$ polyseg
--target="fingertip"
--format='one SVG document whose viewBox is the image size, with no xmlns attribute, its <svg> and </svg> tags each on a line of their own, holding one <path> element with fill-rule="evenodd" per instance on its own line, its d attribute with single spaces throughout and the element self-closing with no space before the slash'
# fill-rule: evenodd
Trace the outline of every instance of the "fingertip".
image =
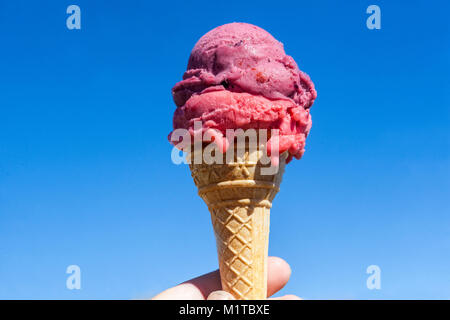
<svg viewBox="0 0 450 320">
<path fill-rule="evenodd" d="M 281 276 L 286 279 L 286 283 L 288 281 L 291 275 L 292 271 L 290 265 L 283 259 L 279 257 L 271 256 L 268 260 L 268 272 L 271 273 L 275 273 Z"/>
<path fill-rule="evenodd" d="M 291 273 L 291 269 L 289 264 L 283 259 L 279 257 L 274 256 L 270 256 L 268 259 L 269 263 L 272 267 L 276 267 L 276 268 L 285 270 L 289 272 L 289 274 Z"/>
<path fill-rule="evenodd" d="M 278 257 L 269 257 L 268 262 L 268 296 L 272 295 L 283 288 L 285 286 L 289 279 L 292 271 L 288 263 L 284 260 Z"/>
<path fill-rule="evenodd" d="M 207 300 L 235 300 L 235 299 L 231 294 L 227 292 L 222 290 L 217 290 L 219 291 L 213 291 L 207 298 Z"/>
</svg>

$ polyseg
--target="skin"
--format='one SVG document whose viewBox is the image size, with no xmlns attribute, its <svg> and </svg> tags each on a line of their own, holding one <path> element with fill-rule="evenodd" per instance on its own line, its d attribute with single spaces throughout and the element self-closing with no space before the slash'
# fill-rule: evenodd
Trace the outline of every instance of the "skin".
<svg viewBox="0 0 450 320">
<path fill-rule="evenodd" d="M 174 287 L 168 289 L 153 297 L 153 300 L 234 300 L 231 294 L 221 290 L 220 274 L 218 270 L 216 270 L 185 282 Z M 267 296 L 270 297 L 284 287 L 290 278 L 291 273 L 291 269 L 287 262 L 280 258 L 276 257 L 269 257 L 268 262 L 268 288 Z M 299 300 L 300 298 L 294 295 L 285 295 L 285 296 L 269 299 L 278 300 Z"/>
</svg>

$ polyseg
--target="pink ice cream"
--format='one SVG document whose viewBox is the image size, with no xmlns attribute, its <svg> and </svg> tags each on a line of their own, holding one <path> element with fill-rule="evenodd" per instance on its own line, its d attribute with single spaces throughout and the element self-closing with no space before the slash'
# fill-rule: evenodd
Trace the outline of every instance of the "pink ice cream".
<svg viewBox="0 0 450 320">
<path fill-rule="evenodd" d="M 289 161 L 293 157 L 299 158 L 303 155 L 305 142 L 311 126 L 311 118 L 309 110 L 317 95 L 312 82 L 308 76 L 299 69 L 293 58 L 285 54 L 282 44 L 272 37 L 268 32 L 254 25 L 243 23 L 232 23 L 215 28 L 203 36 L 193 48 L 183 80 L 176 84 L 172 91 L 174 100 L 177 106 L 173 121 L 174 129 L 183 128 L 194 134 L 194 121 L 202 121 L 202 131 L 214 131 L 215 141 L 226 148 L 225 129 L 279 129 L 279 153 L 289 152 Z"/>
</svg>

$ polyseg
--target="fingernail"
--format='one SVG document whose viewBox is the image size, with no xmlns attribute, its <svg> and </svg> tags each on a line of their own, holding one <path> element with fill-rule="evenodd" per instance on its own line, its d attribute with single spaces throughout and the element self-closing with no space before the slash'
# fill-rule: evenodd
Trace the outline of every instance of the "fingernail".
<svg viewBox="0 0 450 320">
<path fill-rule="evenodd" d="M 213 291 L 207 298 L 207 300 L 235 300 L 233 296 L 229 293 L 224 291 Z"/>
</svg>

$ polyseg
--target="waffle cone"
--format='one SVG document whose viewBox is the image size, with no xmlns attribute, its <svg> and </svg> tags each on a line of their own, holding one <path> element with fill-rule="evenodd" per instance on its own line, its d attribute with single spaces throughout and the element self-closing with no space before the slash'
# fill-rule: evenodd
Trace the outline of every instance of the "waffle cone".
<svg viewBox="0 0 450 320">
<path fill-rule="evenodd" d="M 193 160 L 199 151 L 191 152 L 188 156 L 192 176 L 197 187 L 199 195 L 206 203 L 210 212 L 216 241 L 222 289 L 232 294 L 238 300 L 252 300 L 267 299 L 267 266 L 270 212 L 272 201 L 279 190 L 286 159 L 286 154 L 281 154 L 278 170 L 273 174 L 267 174 L 261 169 L 266 168 L 271 164 L 264 165 L 262 159 L 263 151 L 249 150 L 248 145 L 239 153 L 236 147 L 233 161 L 226 161 L 223 154 L 224 164 L 207 164 L 200 155 L 201 162 Z"/>
</svg>

